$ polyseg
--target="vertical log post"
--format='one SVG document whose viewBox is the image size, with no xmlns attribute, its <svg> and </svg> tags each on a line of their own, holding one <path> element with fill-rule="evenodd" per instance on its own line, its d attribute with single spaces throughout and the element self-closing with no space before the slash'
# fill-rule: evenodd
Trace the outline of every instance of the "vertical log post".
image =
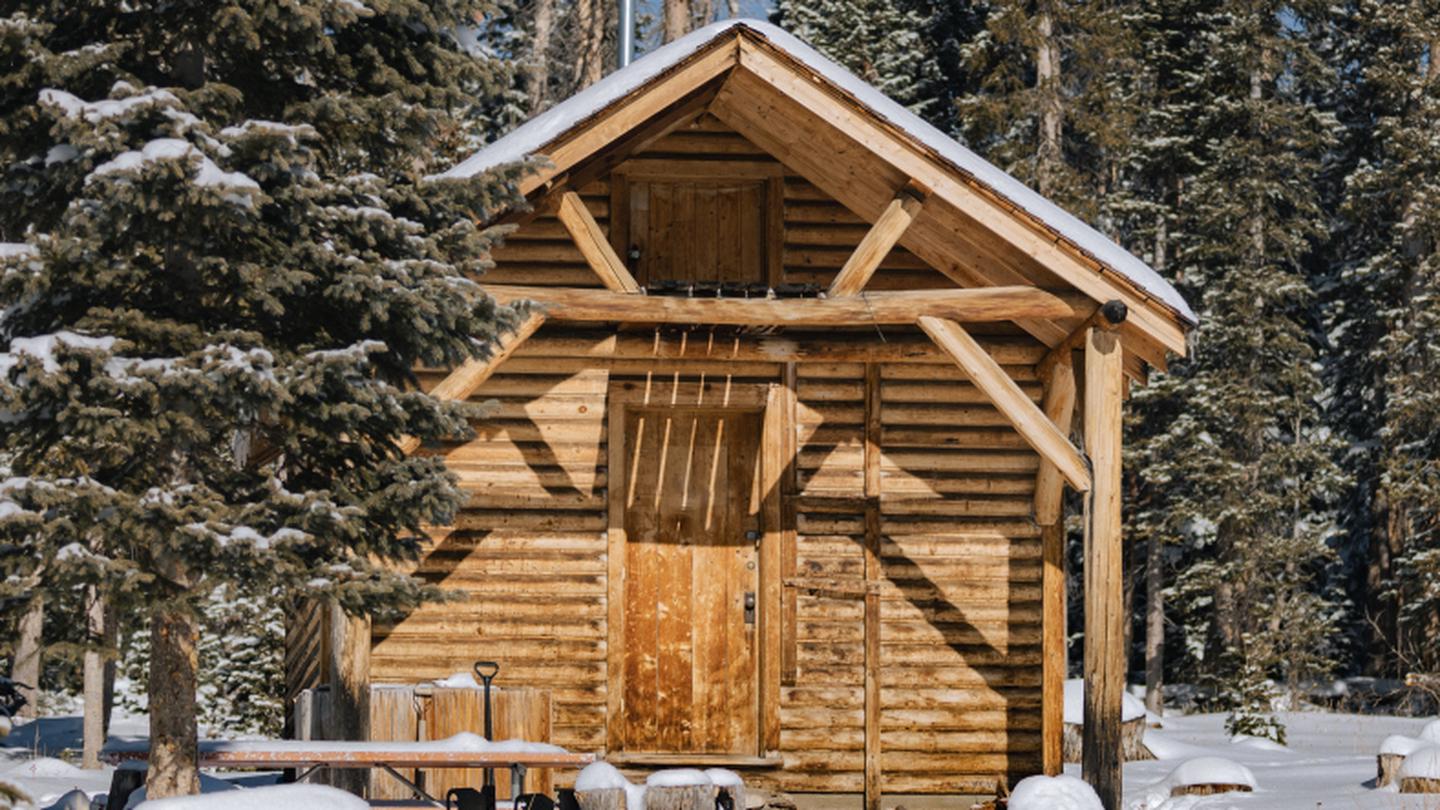
<svg viewBox="0 0 1440 810">
<path fill-rule="evenodd" d="M 371 627 L 369 616 L 349 616 L 336 601 L 329 604 L 331 642 L 329 646 L 330 657 L 328 664 L 330 700 L 325 722 L 326 737 L 331 740 L 368 741 L 370 709 L 369 702 L 369 682 Z M 332 772 L 332 785 L 362 796 L 368 784 L 368 772 L 364 770 L 336 770 Z"/>
<path fill-rule="evenodd" d="M 882 795 L 881 756 L 880 631 L 880 611 L 879 592 L 874 588 L 881 576 L 880 491 L 881 380 L 879 365 L 871 363 L 865 366 L 865 423 L 864 468 L 865 530 L 864 569 L 866 585 L 864 600 L 864 802 L 865 810 L 879 810 Z"/>
<path fill-rule="evenodd" d="M 1117 333 L 1092 327 L 1085 341 L 1084 439 L 1091 466 L 1092 486 L 1086 500 L 1086 527 L 1084 543 L 1084 666 L 1085 688 L 1083 742 L 1083 777 L 1097 792 L 1106 810 L 1118 810 L 1121 798 L 1121 707 L 1124 673 L 1121 543 L 1121 471 L 1123 368 L 1121 347 Z"/>
<path fill-rule="evenodd" d="M 1041 527 L 1043 564 L 1042 577 L 1042 768 L 1047 775 L 1058 775 L 1063 769 L 1063 720 L 1064 682 L 1067 672 L 1065 538 L 1063 500 L 1064 481 L 1057 467 L 1043 460 L 1037 478 L 1034 505 L 1035 521 Z M 1043 407 L 1045 414 L 1066 436 L 1070 435 L 1076 397 L 1075 373 L 1070 356 L 1067 351 L 1061 360 L 1050 367 L 1045 384 Z"/>
</svg>

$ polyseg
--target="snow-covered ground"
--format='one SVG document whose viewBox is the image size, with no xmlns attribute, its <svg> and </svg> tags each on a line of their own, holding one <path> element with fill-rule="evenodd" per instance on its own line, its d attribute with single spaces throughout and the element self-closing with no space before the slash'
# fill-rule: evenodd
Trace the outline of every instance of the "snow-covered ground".
<svg viewBox="0 0 1440 810">
<path fill-rule="evenodd" d="M 1164 729 L 1147 731 L 1146 743 L 1162 760 L 1128 763 L 1123 771 L 1127 810 L 1209 810 L 1263 808 L 1267 810 L 1440 810 L 1440 796 L 1400 795 L 1394 786 L 1375 790 L 1376 755 L 1382 741 L 1391 734 L 1417 735 L 1428 720 L 1318 712 L 1281 713 L 1279 717 L 1287 728 L 1287 747 L 1262 740 L 1233 741 L 1225 734 L 1223 713 L 1164 717 Z M 1152 797 L 1149 788 L 1160 783 L 1184 761 L 1203 756 L 1219 756 L 1244 766 L 1253 774 L 1257 787 L 1253 794 L 1232 793 L 1217 796 L 1168 798 L 1168 790 Z"/>
<path fill-rule="evenodd" d="M 1384 739 L 1392 734 L 1419 735 L 1427 720 L 1320 712 L 1282 713 L 1290 744 L 1284 748 L 1264 741 L 1231 741 L 1224 732 L 1224 715 L 1166 716 L 1163 729 L 1147 731 L 1146 743 L 1163 759 L 1126 764 L 1125 775 L 1126 810 L 1329 810 L 1440 810 L 1440 796 L 1401 796 L 1394 788 L 1374 789 L 1376 753 Z M 108 790 L 112 770 L 84 771 L 71 764 L 80 745 L 80 717 L 68 714 L 19 725 L 0 744 L 0 779 L 17 785 L 36 800 L 35 808 L 45 808 L 76 787 L 93 797 Z M 1246 767 L 1258 785 L 1255 793 L 1169 799 L 1167 791 L 1154 790 L 1183 762 L 1204 756 L 1220 756 Z M 111 729 L 114 738 L 133 739 L 146 735 L 146 719 L 117 713 Z M 226 774 L 208 785 L 252 787 L 273 783 L 274 774 Z M 1070 766 L 1069 772 L 1078 776 L 1078 766 Z M 232 794 L 230 807 L 241 798 Z"/>
</svg>

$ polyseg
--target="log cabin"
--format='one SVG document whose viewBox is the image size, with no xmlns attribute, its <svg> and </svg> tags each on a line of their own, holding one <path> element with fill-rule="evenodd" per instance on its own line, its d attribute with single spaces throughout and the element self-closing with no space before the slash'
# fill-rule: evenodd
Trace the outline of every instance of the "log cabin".
<svg viewBox="0 0 1440 810">
<path fill-rule="evenodd" d="M 405 449 L 444 456 L 469 497 L 454 525 L 434 530 L 417 574 L 465 595 L 382 627 L 355 618 L 333 622 L 329 643 L 292 643 L 291 685 L 330 681 L 358 705 L 368 684 L 423 682 L 466 670 L 477 657 L 500 661 L 504 683 L 549 691 L 551 742 L 631 768 L 720 765 L 740 771 L 752 785 L 810 798 L 812 806 L 877 808 L 892 802 L 994 795 L 999 785 L 1060 769 L 1065 653 L 1064 489 L 1081 494 L 1084 505 L 1085 773 L 1109 807 L 1117 806 L 1123 676 L 1121 574 L 1121 413 L 1129 389 L 1184 350 L 1197 318 L 1178 293 L 1146 264 L 775 26 L 744 19 L 712 25 L 661 48 L 521 126 L 448 172 L 460 179 L 536 154 L 544 165 L 518 182 L 530 202 L 482 281 L 497 300 L 534 302 L 529 315 L 490 359 L 421 374 L 434 396 L 492 403 L 470 442 Z"/>
</svg>

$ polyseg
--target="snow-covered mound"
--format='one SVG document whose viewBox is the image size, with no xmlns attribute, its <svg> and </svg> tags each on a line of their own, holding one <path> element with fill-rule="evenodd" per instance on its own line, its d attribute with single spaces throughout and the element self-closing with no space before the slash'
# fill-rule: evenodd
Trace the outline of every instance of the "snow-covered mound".
<svg viewBox="0 0 1440 810">
<path fill-rule="evenodd" d="M 90 797 L 83 790 L 74 789 L 59 797 L 57 801 L 45 808 L 45 810 L 90 810 L 91 806 Z"/>
<path fill-rule="evenodd" d="M 704 771 L 690 768 L 674 768 L 653 772 L 646 779 L 646 788 L 657 788 L 703 786 L 713 784 L 710 778 Z"/>
<path fill-rule="evenodd" d="M 223 780 L 202 772 L 199 776 L 199 783 L 201 794 L 206 795 L 233 792 L 241 789 L 230 782 Z M 142 786 L 128 796 L 125 806 L 126 810 L 131 810 L 142 805 L 149 807 L 160 803 L 160 799 L 150 804 L 146 804 L 147 796 L 147 789 Z M 264 803 L 255 805 L 262 807 Z"/>
<path fill-rule="evenodd" d="M 1419 748 L 1408 755 L 1400 767 L 1399 774 L 1400 779 L 1417 779 L 1440 780 L 1440 746 L 1431 746 Z"/>
<path fill-rule="evenodd" d="M 577 777 L 574 788 L 578 792 L 584 792 L 621 789 L 626 792 L 626 810 L 644 810 L 644 796 L 645 786 L 633 784 L 617 769 L 612 765 L 603 761 L 593 763 L 585 767 Z"/>
<path fill-rule="evenodd" d="M 1420 739 L 1397 734 L 1384 738 L 1378 750 L 1379 755 L 1389 755 L 1408 756 L 1415 751 L 1427 746 L 1426 741 Z"/>
<path fill-rule="evenodd" d="M 1165 781 L 1170 788 L 1183 787 L 1198 785 L 1240 785 L 1253 789 L 1257 786 L 1255 778 L 1250 769 L 1231 760 L 1220 757 L 1200 757 L 1186 761 L 1172 771 Z"/>
<path fill-rule="evenodd" d="M 705 775 L 709 778 L 711 783 L 719 787 L 730 787 L 743 785 L 743 780 L 736 772 L 722 768 L 709 768 L 704 771 Z"/>
<path fill-rule="evenodd" d="M 63 779 L 84 777 L 85 773 L 82 769 L 56 758 L 44 756 L 26 760 L 0 773 L 14 780 L 40 778 L 56 778 Z"/>
<path fill-rule="evenodd" d="M 1081 779 L 1066 774 L 1054 777 L 1034 776 L 1022 780 L 1013 791 L 1007 805 L 1010 810 L 1103 810 L 1103 806 L 1093 789 Z"/>
<path fill-rule="evenodd" d="M 1065 682 L 1064 695 L 1064 723 L 1083 726 L 1084 708 L 1084 679 L 1070 679 Z M 1122 722 L 1128 722 L 1145 717 L 1146 713 L 1144 703 L 1126 691 L 1122 698 Z"/>
<path fill-rule="evenodd" d="M 148 801 L 138 806 L 143 810 L 253 810 L 260 807 L 266 810 L 368 810 L 369 806 L 365 801 L 349 793 L 326 786 L 301 784 L 291 784 L 243 790 L 235 790 L 197 796 Z"/>
<path fill-rule="evenodd" d="M 1440 745 L 1440 718 L 1430 722 L 1422 729 L 1418 737 L 1423 740 Z"/>
</svg>

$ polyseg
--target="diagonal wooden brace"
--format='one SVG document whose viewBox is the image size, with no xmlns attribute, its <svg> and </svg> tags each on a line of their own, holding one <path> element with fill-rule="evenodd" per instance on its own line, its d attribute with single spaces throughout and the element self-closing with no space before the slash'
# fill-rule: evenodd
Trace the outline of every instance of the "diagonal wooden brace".
<svg viewBox="0 0 1440 810">
<path fill-rule="evenodd" d="M 993 358 L 955 321 L 922 315 L 918 320 L 919 327 L 928 334 L 938 347 L 952 358 L 968 376 L 974 385 L 986 394 L 998 410 L 1007 417 L 1017 431 L 1040 455 L 1043 460 L 1053 463 L 1068 483 L 1077 491 L 1087 492 L 1091 485 L 1089 467 L 1081 454 L 1055 424 L 1019 387 Z"/>
<path fill-rule="evenodd" d="M 918 215 L 924 204 L 925 193 L 913 184 L 906 186 L 888 205 L 865 235 L 829 287 L 828 297 L 856 296 L 866 286 L 882 262 Z"/>
<path fill-rule="evenodd" d="M 639 293 L 641 288 L 611 245 L 598 224 L 585 206 L 583 200 L 573 190 L 562 193 L 558 207 L 557 216 L 590 267 L 607 289 L 615 292 Z"/>
</svg>

